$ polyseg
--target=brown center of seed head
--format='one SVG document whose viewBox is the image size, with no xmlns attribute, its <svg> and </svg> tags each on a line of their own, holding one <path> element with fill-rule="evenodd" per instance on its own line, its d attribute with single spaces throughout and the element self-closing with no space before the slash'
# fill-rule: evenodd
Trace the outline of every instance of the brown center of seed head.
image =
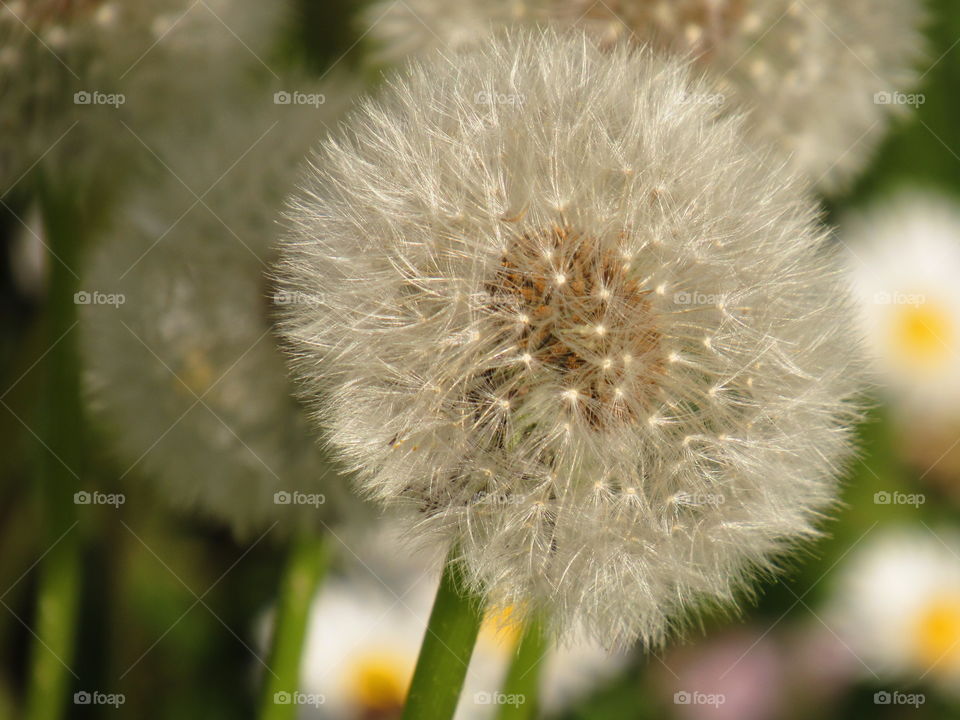
<svg viewBox="0 0 960 720">
<path fill-rule="evenodd" d="M 486 286 L 496 308 L 511 325 L 516 344 L 520 374 L 509 383 L 511 396 L 521 400 L 545 372 L 563 387 L 567 407 L 598 430 L 616 422 L 636 420 L 636 410 L 646 404 L 654 392 L 662 368 L 661 335 L 656 326 L 649 296 L 651 291 L 639 287 L 631 268 L 631 259 L 617 249 L 602 246 L 595 238 L 566 226 L 556 226 L 546 231 L 522 234 L 507 248 L 494 281 Z"/>
</svg>

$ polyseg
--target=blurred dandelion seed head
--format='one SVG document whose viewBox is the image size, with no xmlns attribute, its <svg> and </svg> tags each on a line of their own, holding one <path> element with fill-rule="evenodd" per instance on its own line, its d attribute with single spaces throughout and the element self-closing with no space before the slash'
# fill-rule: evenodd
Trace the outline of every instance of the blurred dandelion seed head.
<svg viewBox="0 0 960 720">
<path fill-rule="evenodd" d="M 563 29 L 585 29 L 604 49 L 623 43 L 653 47 L 693 59 L 710 79 L 710 86 L 689 101 L 716 104 L 730 112 L 750 111 L 750 128 L 764 141 L 774 142 L 792 162 L 826 192 L 842 188 L 864 167 L 882 136 L 890 117 L 905 113 L 904 94 L 918 78 L 914 67 L 924 52 L 921 33 L 922 5 L 915 0 L 763 0 L 610 0 L 467 0 L 455 4 L 438 0 L 383 1 L 374 4 L 364 16 L 364 30 L 370 30 L 377 43 L 381 62 L 395 62 L 431 47 L 454 49 L 476 43 L 492 31 L 519 23 L 551 25 Z"/>
<path fill-rule="evenodd" d="M 209 100 L 212 85 L 224 92 L 246 82 L 261 69 L 258 58 L 273 39 L 284 16 L 282 4 L 242 0 L 119 2 L 112 0 L 34 0 L 0 5 L 0 187 L 3 194 L 29 175 L 28 171 L 42 162 L 52 170 L 47 177 L 100 191 L 114 188 L 127 171 L 141 165 L 131 159 L 146 154 L 139 140 L 151 147 L 158 135 L 184 124 L 182 108 Z"/>
<path fill-rule="evenodd" d="M 704 600 L 729 604 L 757 570 L 771 570 L 779 553 L 815 533 L 815 521 L 834 501 L 835 478 L 849 454 L 850 398 L 860 390 L 860 365 L 846 290 L 805 186 L 779 164 L 745 146 L 740 121 L 684 99 L 704 89 L 683 64 L 620 46 L 603 53 L 586 39 L 549 33 L 513 33 L 473 52 L 432 58 L 392 81 L 379 99 L 364 103 L 343 132 L 322 147 L 303 190 L 290 201 L 291 235 L 282 250 L 281 287 L 306 301 L 287 307 L 284 326 L 303 391 L 367 494 L 402 512 L 411 536 L 458 543 L 469 579 L 497 606 L 546 611 L 560 636 L 583 627 L 602 642 L 659 641 L 687 609 Z M 483 102 L 499 96 L 523 98 L 523 103 Z"/>
<path fill-rule="evenodd" d="M 276 215 L 295 184 L 298 163 L 326 125 L 333 126 L 358 90 L 354 80 L 331 74 L 321 86 L 296 76 L 279 80 L 287 86 L 322 91 L 330 100 L 319 107 L 274 104 L 274 87 L 265 83 L 234 94 L 222 93 L 218 104 L 205 113 L 195 135 L 171 134 L 158 141 L 154 150 L 165 159 L 149 182 L 133 185 L 121 212 L 91 252 L 82 281 L 86 288 L 125 295 L 126 302 L 117 308 L 91 304 L 81 307 L 81 351 L 93 416 L 109 433 L 127 482 L 145 477 L 156 494 L 175 507 L 226 523 L 237 536 L 245 539 L 270 528 L 277 539 L 301 527 L 333 523 L 357 507 L 335 465 L 318 449 L 301 406 L 293 398 L 285 366 L 271 327 L 278 303 L 298 300 L 277 294 L 266 276 L 272 258 Z M 204 189 L 202 205 L 191 188 Z"/>
</svg>

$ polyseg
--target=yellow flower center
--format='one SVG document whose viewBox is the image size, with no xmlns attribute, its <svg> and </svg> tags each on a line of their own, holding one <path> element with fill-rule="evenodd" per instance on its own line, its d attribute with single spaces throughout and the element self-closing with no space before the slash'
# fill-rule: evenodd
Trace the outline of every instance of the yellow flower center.
<svg viewBox="0 0 960 720">
<path fill-rule="evenodd" d="M 510 605 L 503 608 L 493 610 L 485 616 L 481 629 L 481 635 L 487 643 L 512 651 L 518 644 L 523 630 L 521 622 L 516 619 L 514 606 Z"/>
<path fill-rule="evenodd" d="M 913 305 L 901 305 L 896 307 L 892 325 L 892 342 L 897 354 L 906 365 L 916 368 L 928 369 L 940 366 L 950 361 L 953 331 L 950 314 L 943 308 L 931 302 Z"/>
<path fill-rule="evenodd" d="M 960 662 L 960 593 L 954 595 L 939 597 L 924 608 L 917 620 L 916 633 L 916 650 L 919 660 L 925 667 L 940 666 Z"/>
<path fill-rule="evenodd" d="M 379 651 L 366 654 L 354 660 L 347 673 L 347 683 L 350 695 L 365 710 L 383 712 L 402 709 L 413 672 L 413 660 L 400 654 L 387 651 Z"/>
</svg>

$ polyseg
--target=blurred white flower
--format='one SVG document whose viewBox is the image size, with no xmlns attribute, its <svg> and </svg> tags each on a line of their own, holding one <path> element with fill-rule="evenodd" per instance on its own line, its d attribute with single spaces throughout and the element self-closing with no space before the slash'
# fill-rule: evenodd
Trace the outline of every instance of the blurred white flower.
<svg viewBox="0 0 960 720">
<path fill-rule="evenodd" d="M 840 236 L 848 250 L 848 261 L 865 333 L 881 379 L 898 411 L 906 416 L 908 422 L 929 426 L 960 416 L 960 281 L 960 206 L 940 195 L 911 192 L 895 196 L 847 220 Z"/>
<path fill-rule="evenodd" d="M 383 718 L 400 717 L 430 610 L 430 599 L 426 583 L 411 593 L 398 598 L 391 595 L 372 578 L 365 582 L 349 583 L 331 578 L 324 586 L 312 607 L 301 666 L 301 692 L 323 697 L 324 701 L 315 714 L 320 717 L 351 719 L 369 717 Z M 310 717 L 310 713 L 302 710 L 301 716 Z"/>
<path fill-rule="evenodd" d="M 380 0 L 362 16 L 377 42 L 379 59 L 394 62 L 411 53 L 438 46 L 454 48 L 477 42 L 493 29 L 518 22 L 584 27 L 605 46 L 625 40 L 640 44 L 649 44 L 693 57 L 713 79 L 709 91 L 689 101 L 715 104 L 735 113 L 742 107 L 751 109 L 750 125 L 760 137 L 776 142 L 791 156 L 793 164 L 827 191 L 845 183 L 867 163 L 891 116 L 926 100 L 922 95 L 906 94 L 918 75 L 913 68 L 922 53 L 923 43 L 919 30 L 923 10 L 917 0 L 622 0 L 469 0 L 453 3 L 442 0 Z"/>
<path fill-rule="evenodd" d="M 286 369 L 271 329 L 276 306 L 300 300 L 276 291 L 265 277 L 272 250 L 276 215 L 295 181 L 299 161 L 325 126 L 334 123 L 355 92 L 347 81 L 313 86 L 293 81 L 282 90 L 265 87 L 228 101 L 222 98 L 206 107 L 203 133 L 194 137 L 170 136 L 149 150 L 157 159 L 153 181 L 131 187 L 122 214 L 95 246 L 82 279 L 81 348 L 87 384 L 96 418 L 106 426 L 123 475 L 148 476 L 159 494 L 173 504 L 227 522 L 241 537 L 266 530 L 272 521 L 281 521 L 279 532 L 299 523 L 318 523 L 342 513 L 349 490 L 329 460 L 318 450 L 298 404 L 292 399 Z M 274 94 L 298 89 L 304 97 L 324 98 L 318 105 L 276 102 Z"/>
<path fill-rule="evenodd" d="M 513 34 L 474 52 L 434 58 L 392 81 L 380 99 L 363 104 L 344 133 L 324 145 L 303 190 L 291 202 L 292 233 L 283 248 L 282 287 L 306 300 L 288 307 L 285 328 L 305 392 L 366 494 L 404 512 L 411 536 L 459 546 L 469 579 L 497 605 L 544 610 L 559 635 L 583 625 L 601 644 L 658 640 L 701 600 L 728 604 L 758 571 L 773 570 L 776 556 L 815 534 L 815 522 L 833 502 L 836 476 L 849 454 L 850 399 L 860 388 L 860 361 L 848 294 L 803 182 L 741 142 L 741 122 L 684 99 L 706 89 L 676 63 L 620 46 L 605 54 L 584 39 L 547 34 Z"/>
<path fill-rule="evenodd" d="M 922 681 L 939 683 L 950 692 L 956 693 L 960 679 L 960 535 L 953 529 L 896 528 L 878 531 L 850 556 L 838 572 L 825 618 L 866 667 L 862 672 L 869 677 L 894 678 L 911 683 Z"/>
</svg>

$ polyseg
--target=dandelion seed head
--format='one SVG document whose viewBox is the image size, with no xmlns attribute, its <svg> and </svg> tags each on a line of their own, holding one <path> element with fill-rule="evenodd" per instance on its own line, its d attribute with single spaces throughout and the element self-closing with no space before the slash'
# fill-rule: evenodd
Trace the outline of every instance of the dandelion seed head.
<svg viewBox="0 0 960 720">
<path fill-rule="evenodd" d="M 861 375 L 850 302 L 806 185 L 774 160 L 762 161 L 743 141 L 742 123 L 681 99 L 704 88 L 684 64 L 621 45 L 603 51 L 580 36 L 515 32 L 477 49 L 433 57 L 407 71 L 352 116 L 341 135 L 321 147 L 312 177 L 290 201 L 288 236 L 278 272 L 282 286 L 314 301 L 288 307 L 283 327 L 302 392 L 367 495 L 396 510 L 417 537 L 457 544 L 468 580 L 494 604 L 544 610 L 562 638 L 582 629 L 606 644 L 662 640 L 699 601 L 728 604 L 756 572 L 771 570 L 779 553 L 815 533 L 816 520 L 834 501 L 836 477 L 850 453 L 848 435 Z M 477 94 L 494 91 L 526 98 L 521 107 L 476 102 Z M 683 295 L 727 298 L 730 307 L 751 307 L 734 317 L 710 302 L 685 304 Z M 748 388 L 744 372 L 762 359 L 761 381 Z M 459 288 L 468 303 L 451 303 L 446 288 Z M 624 176 L 623 162 L 644 170 Z M 704 500 L 673 503 L 676 494 Z"/>
</svg>

